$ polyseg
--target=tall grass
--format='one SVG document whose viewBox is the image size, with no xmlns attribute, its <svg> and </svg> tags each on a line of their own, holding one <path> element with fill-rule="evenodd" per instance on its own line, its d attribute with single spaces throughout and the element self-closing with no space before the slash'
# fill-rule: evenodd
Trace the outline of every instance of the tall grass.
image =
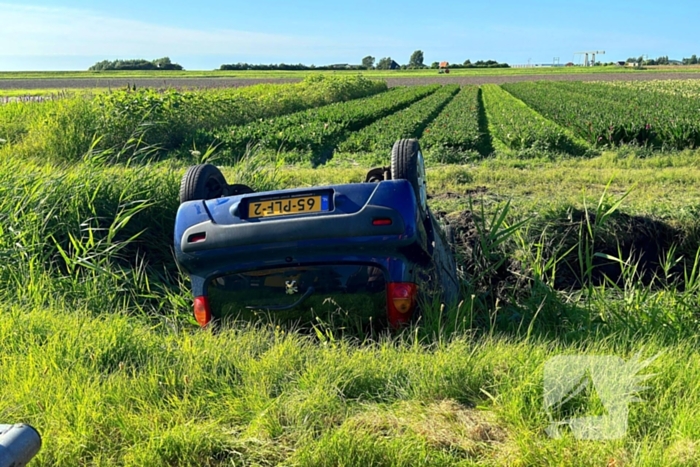
<svg viewBox="0 0 700 467">
<path fill-rule="evenodd" d="M 318 322 L 305 331 L 265 321 L 232 323 L 213 332 L 199 330 L 191 321 L 188 283 L 174 265 L 170 249 L 179 182 L 184 167 L 166 162 L 135 166 L 102 164 L 98 153 L 87 163 L 55 164 L 18 157 L 11 144 L 0 159 L 0 334 L 0 422 L 30 422 L 42 432 L 45 444 L 35 464 L 56 466 L 95 465 L 523 465 L 695 465 L 699 464 L 700 366 L 697 359 L 700 258 L 692 225 L 678 243 L 668 242 L 651 277 L 633 249 L 624 250 L 635 218 L 625 212 L 638 194 L 619 189 L 617 178 L 589 210 L 580 193 L 575 205 L 563 193 L 558 205 L 542 201 L 536 211 L 517 210 L 518 200 L 484 192 L 466 196 L 462 214 L 459 260 L 464 275 L 463 300 L 457 307 L 426 309 L 420 322 L 400 333 L 367 333 Z M 645 358 L 663 352 L 649 369 L 651 387 L 631 409 L 628 437 L 621 441 L 581 442 L 568 435 L 555 441 L 544 434 L 550 420 L 542 409 L 544 364 L 551 357 L 567 354 L 634 356 L 639 351 Z M 312 171 L 267 164 L 254 153 L 224 170 L 227 179 L 261 190 L 363 179 L 362 169 Z M 495 161 L 473 168 L 430 170 L 431 186 L 446 190 L 518 176 L 511 162 Z M 667 170 L 654 169 L 652 186 L 660 187 Z M 538 179 L 530 176 L 532 190 L 550 175 Z M 576 176 L 588 176 L 576 165 Z"/>
<path fill-rule="evenodd" d="M 691 465 L 700 458 L 697 444 L 699 393 L 696 389 L 700 371 L 695 354 L 696 341 L 684 340 L 668 345 L 613 336 L 594 342 L 565 345 L 537 339 L 522 343 L 510 339 L 457 337 L 426 347 L 407 334 L 360 345 L 341 339 L 325 345 L 314 338 L 262 325 L 240 325 L 216 334 L 173 330 L 164 326 L 154 328 L 131 318 L 106 313 L 96 318 L 80 309 L 68 313 L 55 307 L 28 312 L 21 306 L 7 306 L 0 324 L 0 383 L 4 396 L 0 401 L 0 418 L 29 422 L 41 430 L 45 443 L 35 465 L 193 465 L 456 465 L 600 465 L 600 459 L 635 465 Z M 543 431 L 550 422 L 541 410 L 543 364 L 552 356 L 564 354 L 613 354 L 628 358 L 638 352 L 648 357 L 664 350 L 648 371 L 656 374 L 640 403 L 632 404 L 629 435 L 625 441 L 581 442 L 567 436 L 559 440 L 546 438 Z"/>
<path fill-rule="evenodd" d="M 272 117 L 326 104 L 372 95 L 387 90 L 386 84 L 359 76 L 329 76 L 317 75 L 295 84 L 261 85 L 231 90 L 208 90 L 192 91 L 139 89 L 126 91 L 120 90 L 89 96 L 80 95 L 49 102 L 33 103 L 12 103 L 0 106 L 0 138 L 10 141 L 26 157 L 47 157 L 57 161 L 78 161 L 93 146 L 100 150 L 110 150 L 123 154 L 128 147 L 132 158 L 143 158 L 143 147 L 155 149 L 147 154 L 163 155 L 168 151 L 178 150 L 180 156 L 187 156 L 194 145 L 205 145 L 210 140 L 203 136 L 208 131 L 236 124 L 242 124 L 258 118 Z"/>
</svg>

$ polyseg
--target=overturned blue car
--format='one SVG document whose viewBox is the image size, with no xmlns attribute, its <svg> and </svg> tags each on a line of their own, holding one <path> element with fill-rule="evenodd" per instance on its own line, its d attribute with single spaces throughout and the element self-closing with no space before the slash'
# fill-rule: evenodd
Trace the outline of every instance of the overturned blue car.
<svg viewBox="0 0 700 467">
<path fill-rule="evenodd" d="M 359 183 L 259 192 L 243 185 L 229 185 L 218 168 L 207 163 L 190 167 L 183 176 L 174 234 L 174 247 L 177 263 L 190 275 L 196 321 L 203 327 L 254 312 L 294 315 L 316 310 L 328 303 L 350 314 L 372 315 L 374 320 L 396 328 L 419 318 L 421 311 L 437 301 L 448 306 L 458 302 L 459 286 L 450 228 L 437 220 L 428 208 L 424 159 L 417 139 L 404 139 L 396 142 L 392 150 L 390 166 L 370 170 L 364 183 Z"/>
</svg>

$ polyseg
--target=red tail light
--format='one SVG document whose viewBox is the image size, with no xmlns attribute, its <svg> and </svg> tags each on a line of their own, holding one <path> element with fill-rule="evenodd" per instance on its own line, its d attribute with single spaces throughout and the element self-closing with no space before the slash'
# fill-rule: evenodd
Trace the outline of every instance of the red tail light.
<svg viewBox="0 0 700 467">
<path fill-rule="evenodd" d="M 206 326 L 211 320 L 211 313 L 210 306 L 208 301 L 208 297 L 204 296 L 194 298 L 194 315 L 196 320 L 199 324 L 202 327 Z"/>
<path fill-rule="evenodd" d="M 418 288 L 416 284 L 412 283 L 387 283 L 387 309 L 389 322 L 392 328 L 399 328 L 401 325 L 409 322 L 415 309 Z"/>
<path fill-rule="evenodd" d="M 207 233 L 203 232 L 201 233 L 197 233 L 193 234 L 188 237 L 188 243 L 196 243 L 201 242 L 206 240 L 206 234 Z"/>
<path fill-rule="evenodd" d="M 372 223 L 373 226 L 385 226 L 392 225 L 392 220 L 388 218 L 379 218 L 373 220 Z"/>
</svg>

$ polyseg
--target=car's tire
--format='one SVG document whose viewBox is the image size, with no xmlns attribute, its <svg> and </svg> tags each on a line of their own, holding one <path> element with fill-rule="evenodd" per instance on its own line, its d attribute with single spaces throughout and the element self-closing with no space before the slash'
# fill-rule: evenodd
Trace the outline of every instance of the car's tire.
<svg viewBox="0 0 700 467">
<path fill-rule="evenodd" d="M 218 198 L 227 194 L 227 184 L 224 176 L 218 168 L 211 164 L 200 164 L 189 167 L 185 173 L 182 179 L 179 193 L 180 203 L 196 200 L 202 200 Z"/>
<path fill-rule="evenodd" d="M 427 212 L 427 188 L 425 164 L 418 140 L 414 139 L 400 139 L 393 146 L 391 154 L 391 175 L 392 179 L 403 179 L 408 181 L 413 187 L 415 193 L 417 205 L 423 217 Z"/>
</svg>

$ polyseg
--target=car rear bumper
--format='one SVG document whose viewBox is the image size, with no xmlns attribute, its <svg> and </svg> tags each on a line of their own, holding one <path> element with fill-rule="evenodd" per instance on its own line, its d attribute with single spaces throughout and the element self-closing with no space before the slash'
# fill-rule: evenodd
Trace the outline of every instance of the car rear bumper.
<svg viewBox="0 0 700 467">
<path fill-rule="evenodd" d="M 385 207 L 368 205 L 355 214 L 293 218 L 289 219 L 271 219 L 260 222 L 254 222 L 242 224 L 222 225 L 207 221 L 187 228 L 180 239 L 180 250 L 187 255 L 206 251 L 256 245 L 270 246 L 281 243 L 326 239 L 351 239 L 363 237 L 392 236 L 400 243 L 402 239 L 408 239 L 416 235 L 412 230 L 407 228 L 400 213 L 393 209 Z M 387 219 L 392 222 L 387 225 L 373 225 L 373 221 L 378 219 Z"/>
</svg>

